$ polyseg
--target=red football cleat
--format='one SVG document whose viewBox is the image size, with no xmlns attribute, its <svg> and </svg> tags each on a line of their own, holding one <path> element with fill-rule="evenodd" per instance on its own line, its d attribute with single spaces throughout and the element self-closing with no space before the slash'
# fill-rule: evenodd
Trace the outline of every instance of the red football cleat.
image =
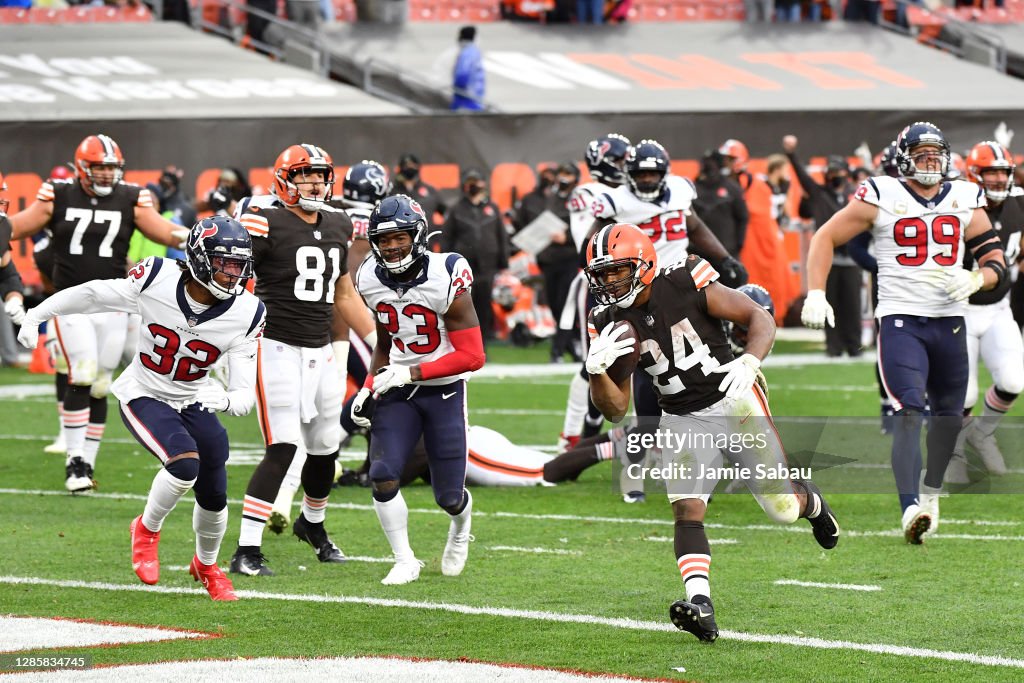
<svg viewBox="0 0 1024 683">
<path fill-rule="evenodd" d="M 210 565 L 203 565 L 195 555 L 190 563 L 189 572 L 196 581 L 200 581 L 207 590 L 214 601 L 236 601 L 237 597 L 234 592 L 232 582 L 216 564 Z"/>
<path fill-rule="evenodd" d="M 151 532 L 142 522 L 142 514 L 132 521 L 130 525 L 132 556 L 132 565 L 133 569 L 142 582 L 151 585 L 156 584 L 159 579 L 159 564 L 158 551 L 160 532 Z"/>
<path fill-rule="evenodd" d="M 558 445 L 559 452 L 564 452 L 572 449 L 576 447 L 581 439 L 581 435 L 567 436 L 563 433 L 559 436 Z"/>
</svg>

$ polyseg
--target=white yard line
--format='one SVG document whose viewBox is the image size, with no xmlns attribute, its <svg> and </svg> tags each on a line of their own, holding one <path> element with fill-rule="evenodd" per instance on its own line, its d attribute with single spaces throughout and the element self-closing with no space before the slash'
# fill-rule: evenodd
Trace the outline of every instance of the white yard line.
<svg viewBox="0 0 1024 683">
<path fill-rule="evenodd" d="M 535 514 L 501 511 L 489 512 L 474 509 L 474 516 L 552 521 L 589 522 L 617 524 L 636 524 L 660 526 L 673 526 L 674 522 L 669 519 L 653 519 L 557 514 Z M 705 528 L 735 531 L 764 531 L 807 534 L 811 532 L 811 528 L 801 523 L 792 525 L 755 524 L 739 525 L 705 522 Z M 1024 536 L 995 534 L 957 534 L 937 533 L 929 538 L 977 541 L 1024 542 Z M 843 528 L 843 537 L 896 537 L 904 535 L 902 530 L 852 530 Z M 0 488 L 0 495 L 56 496 L 65 497 L 70 495 L 65 491 Z M 104 492 L 91 492 L 82 496 L 105 499 L 146 501 L 148 496 L 139 494 Z M 350 503 L 328 503 L 327 508 L 366 511 L 374 510 L 373 505 Z M 410 513 L 429 514 L 448 514 L 439 508 L 409 508 Z M 243 501 L 239 499 L 228 499 L 230 505 L 241 505 Z"/>
<path fill-rule="evenodd" d="M 485 550 L 522 553 L 543 554 L 566 555 L 583 555 L 582 551 L 577 550 L 554 548 L 509 546 L 497 545 L 495 546 L 484 546 Z"/>
<path fill-rule="evenodd" d="M 236 590 L 238 598 L 325 604 L 351 604 L 408 609 L 417 609 L 480 616 L 486 616 L 560 623 L 584 624 L 639 631 L 676 633 L 677 629 L 669 623 L 581 614 L 577 614 L 436 602 L 381 598 L 365 596 L 332 596 Z M 1024 669 L 1024 660 L 969 652 L 946 651 L 880 643 L 865 643 L 800 636 L 748 633 L 725 630 L 720 633 L 720 639 L 775 645 L 783 644 L 792 646 L 828 650 L 847 650 L 915 658 L 935 659 L 973 664 Z M 206 592 L 200 588 L 192 588 L 46 579 L 34 577 L 0 576 L 0 584 L 15 585 L 33 585 L 117 592 L 142 592 L 206 597 Z"/>
<path fill-rule="evenodd" d="M 842 583 L 826 583 L 812 582 L 784 579 L 779 579 L 774 582 L 775 585 L 784 586 L 792 586 L 814 588 L 835 589 L 870 592 L 882 591 L 882 587 L 875 585 L 846 584 Z"/>
<path fill-rule="evenodd" d="M 713 538 L 708 539 L 709 545 L 734 545 L 739 544 L 738 539 L 724 538 Z M 647 536 L 642 539 L 648 542 L 669 543 L 674 542 L 674 538 L 665 536 Z"/>
</svg>

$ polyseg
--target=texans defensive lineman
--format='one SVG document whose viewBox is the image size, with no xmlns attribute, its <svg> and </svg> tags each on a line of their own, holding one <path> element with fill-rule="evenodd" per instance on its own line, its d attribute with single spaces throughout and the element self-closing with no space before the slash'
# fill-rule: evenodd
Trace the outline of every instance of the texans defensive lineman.
<svg viewBox="0 0 1024 683">
<path fill-rule="evenodd" d="M 332 345 L 332 321 L 337 315 L 363 338 L 372 331 L 372 322 L 352 284 L 347 267 L 347 249 L 352 224 L 345 213 L 324 206 L 331 197 L 334 172 L 331 156 L 313 144 L 291 145 L 278 156 L 274 168 L 274 198 L 246 203 L 240 221 L 252 235 L 256 293 L 267 305 L 267 329 L 260 343 L 257 367 L 257 409 L 267 452 L 249 482 L 244 500 L 239 545 L 231 561 L 231 572 L 255 576 L 272 574 L 261 551 L 263 532 L 281 483 L 300 444 L 308 455 L 300 475 L 304 493 L 301 513 L 292 526 L 294 535 L 312 546 L 321 562 L 344 563 L 344 555 L 331 541 L 323 525 L 341 437 L 339 417 L 344 396 L 348 340 L 338 339 L 338 351 Z"/>
<path fill-rule="evenodd" d="M 442 574 L 459 576 L 467 560 L 471 526 L 472 498 L 465 486 L 467 459 L 467 418 L 465 376 L 483 366 L 485 359 L 481 330 L 470 294 L 474 276 L 466 260 L 457 253 L 432 253 L 427 250 L 428 220 L 419 204 L 406 195 L 395 195 L 382 200 L 370 215 L 368 235 L 373 258 L 365 261 L 357 273 L 357 288 L 376 317 L 378 339 L 369 375 L 352 408 L 357 423 L 370 427 L 370 474 L 375 509 L 396 561 L 382 583 L 390 586 L 418 580 L 422 563 L 417 560 L 408 540 L 408 509 L 400 490 L 400 476 L 421 435 L 427 452 L 435 501 L 452 517 L 442 560 Z"/>
<path fill-rule="evenodd" d="M 941 131 L 932 123 L 918 122 L 904 128 L 896 140 L 896 160 L 902 179 L 883 176 L 868 179 L 856 190 L 855 198 L 817 230 L 811 241 L 807 264 L 809 289 L 802 313 L 803 324 L 817 329 L 834 324 L 834 315 L 823 290 L 831 265 L 833 248 L 870 229 L 873 234 L 878 265 L 878 361 L 881 378 L 895 411 L 891 460 L 902 512 L 901 524 L 907 543 L 917 544 L 938 525 L 938 494 L 959 433 L 968 379 L 968 360 L 964 313 L 967 299 L 977 291 L 998 288 L 1008 277 L 1000 239 L 987 217 L 985 192 L 972 182 L 945 179 L 950 167 L 950 147 Z M 920 440 L 926 397 L 933 411 L 927 437 L 927 466 L 923 482 Z M 969 271 L 961 264 L 968 249 L 981 268 Z"/>
<path fill-rule="evenodd" d="M 743 466 L 785 467 L 785 453 L 772 424 L 766 396 L 756 383 L 761 361 L 771 349 L 775 334 L 775 323 L 765 309 L 746 295 L 718 283 L 719 274 L 705 259 L 692 255 L 658 273 L 659 257 L 648 235 L 632 224 L 616 224 L 603 227 L 589 242 L 587 274 L 592 292 L 600 305 L 591 312 L 593 341 L 587 361 L 593 399 L 608 419 L 617 422 L 624 417 L 630 402 L 630 378 L 615 383 L 606 372 L 617 359 L 639 345 L 640 355 L 637 369 L 652 377 L 663 413 L 657 430 L 677 435 L 710 434 L 713 442 L 691 440 L 678 450 L 660 448 L 661 467 L 689 468 L 668 489 L 675 520 L 674 548 L 687 599 L 674 602 L 669 611 L 673 624 L 707 642 L 718 637 L 709 584 L 710 549 L 703 522 L 709 498 L 718 478 L 712 473 L 700 474 L 700 465 L 719 467 L 724 457 Z M 746 483 L 762 508 L 775 522 L 791 524 L 801 517 L 808 518 L 818 543 L 827 550 L 837 545 L 840 528 L 817 486 L 806 480 L 750 480 Z M 734 360 L 722 325 L 725 321 L 747 329 L 746 351 Z M 748 440 L 739 448 L 726 450 L 717 445 L 721 437 L 750 436 L 757 430 L 765 443 Z M 628 320 L 639 338 L 623 337 L 626 328 L 614 323 Z"/>
<path fill-rule="evenodd" d="M 985 394 L 982 414 L 965 423 L 945 477 L 947 482 L 969 484 L 963 447 L 965 442 L 974 447 L 987 471 L 994 475 L 1004 475 L 1008 471 L 995 437 L 995 430 L 1020 393 L 1024 390 L 1024 344 L 1010 307 L 1011 278 L 1006 278 L 997 288 L 973 294 L 969 299 L 965 317 L 969 366 L 965 413 L 969 414 L 978 399 L 978 363 L 980 355 L 993 378 L 994 383 Z M 985 141 L 974 146 L 967 157 L 967 178 L 983 188 L 987 201 L 986 212 L 1001 243 L 1007 263 L 1012 266 L 1020 258 L 1022 230 L 1024 226 L 1024 190 L 1014 186 L 1015 163 L 1009 150 L 997 142 Z M 973 270 L 976 262 L 970 254 L 964 254 L 964 268 Z"/>
<path fill-rule="evenodd" d="M 48 180 L 41 185 L 34 203 L 11 218 L 14 240 L 28 237 L 48 228 L 52 236 L 54 260 L 53 285 L 59 291 L 96 279 L 124 278 L 130 239 L 136 228 L 150 239 L 164 245 L 178 247 L 189 232 L 158 214 L 149 190 L 122 181 L 125 161 L 117 142 L 104 134 L 85 137 L 74 153 L 75 178 L 66 180 Z M 58 316 L 53 323 L 67 365 L 69 386 L 64 398 L 63 415 L 67 454 L 64 485 L 71 493 L 92 490 L 96 457 L 106 423 L 108 394 L 113 371 L 120 361 L 127 333 L 127 316 L 118 310 L 101 313 Z"/>
<path fill-rule="evenodd" d="M 236 600 L 232 585 L 217 564 L 218 551 L 227 526 L 227 433 L 212 412 L 246 415 L 253 407 L 257 344 L 264 328 L 265 306 L 244 288 L 252 272 L 252 250 L 249 235 L 239 223 L 227 217 L 215 217 L 198 222 L 190 232 L 186 246 L 187 265 L 167 259 L 151 257 L 135 265 L 124 279 L 95 280 L 58 292 L 28 313 L 19 338 L 26 346 L 37 341 L 39 324 L 53 316 L 108 311 L 141 314 L 139 351 L 110 389 L 120 402 L 121 417 L 135 438 L 160 461 L 161 467 L 153 481 L 144 512 L 130 523 L 133 570 L 144 583 L 155 584 L 159 579 L 158 549 L 162 524 L 179 500 L 190 490 L 194 493 L 193 527 L 196 535 L 196 552 L 188 569 L 196 581 L 200 581 L 215 601 Z M 208 375 L 209 367 L 226 356 L 231 380 L 227 391 Z"/>
</svg>

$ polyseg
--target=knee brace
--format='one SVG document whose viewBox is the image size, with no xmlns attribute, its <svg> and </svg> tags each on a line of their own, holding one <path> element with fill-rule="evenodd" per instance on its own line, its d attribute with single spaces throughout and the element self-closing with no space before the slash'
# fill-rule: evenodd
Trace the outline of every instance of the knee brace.
<svg viewBox="0 0 1024 683">
<path fill-rule="evenodd" d="M 200 462 L 198 457 L 184 457 L 173 461 L 164 465 L 164 469 L 170 474 L 176 478 L 186 481 L 192 481 L 197 479 L 200 468 Z"/>
<path fill-rule="evenodd" d="M 104 370 L 97 372 L 96 377 L 90 388 L 90 397 L 98 399 L 104 398 L 108 395 L 112 378 L 112 372 Z"/>
</svg>

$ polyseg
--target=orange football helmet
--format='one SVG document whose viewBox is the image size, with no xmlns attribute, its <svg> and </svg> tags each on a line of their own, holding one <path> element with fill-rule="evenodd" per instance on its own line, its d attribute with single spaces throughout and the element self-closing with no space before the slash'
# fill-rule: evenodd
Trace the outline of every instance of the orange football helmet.
<svg viewBox="0 0 1024 683">
<path fill-rule="evenodd" d="M 331 156 L 321 148 L 310 144 L 299 144 L 290 146 L 280 154 L 275 163 L 273 192 L 278 199 L 287 206 L 298 206 L 306 211 L 312 212 L 317 211 L 333 196 L 334 168 Z M 305 178 L 307 173 L 323 172 L 325 187 L 322 197 L 317 193 L 310 197 L 303 196 L 295 179 L 300 178 L 299 182 L 306 184 L 314 181 Z"/>
<path fill-rule="evenodd" d="M 643 289 L 651 284 L 657 272 L 657 253 L 648 235 L 635 225 L 627 223 L 608 224 L 596 233 L 587 245 L 587 264 L 585 271 L 591 292 L 599 303 L 607 305 L 614 304 L 621 308 L 629 308 Z M 629 266 L 629 274 L 611 281 L 605 279 L 606 271 Z"/>
<path fill-rule="evenodd" d="M 1008 197 L 1013 187 L 1014 181 L 1015 163 L 1008 149 L 997 142 L 991 141 L 985 141 L 975 145 L 971 150 L 966 161 L 966 171 L 967 179 L 980 185 L 984 190 L 987 198 L 994 203 L 1000 203 Z M 996 180 L 986 181 L 981 174 L 988 170 L 1005 170 L 1008 178 L 1003 182 Z"/>
<path fill-rule="evenodd" d="M 718 150 L 719 154 L 725 157 L 730 157 L 734 159 L 730 167 L 733 173 L 737 173 L 746 169 L 749 159 L 749 153 L 745 144 L 738 140 L 734 139 L 728 139 L 722 144 Z"/>
<path fill-rule="evenodd" d="M 2 173 L 0 171 L 0 214 L 6 214 L 9 208 L 10 200 L 5 196 L 8 189 L 7 185 Z"/>
<path fill-rule="evenodd" d="M 108 136 L 100 134 L 86 137 L 76 150 L 74 157 L 75 173 L 82 187 L 88 192 L 97 196 L 107 196 L 111 194 L 116 186 L 122 181 L 125 162 L 120 149 L 116 142 Z M 113 167 L 112 175 L 101 180 L 94 175 L 94 167 L 109 167 Z"/>
</svg>

